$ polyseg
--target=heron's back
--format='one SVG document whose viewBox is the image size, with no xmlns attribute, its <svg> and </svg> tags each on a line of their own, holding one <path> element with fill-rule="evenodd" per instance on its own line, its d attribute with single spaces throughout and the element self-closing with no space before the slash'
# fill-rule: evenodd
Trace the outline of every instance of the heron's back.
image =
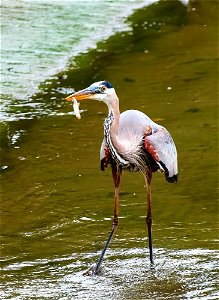
<svg viewBox="0 0 219 300">
<path fill-rule="evenodd" d="M 128 110 L 121 113 L 120 117 L 118 134 L 118 138 L 123 141 L 132 142 L 140 142 L 144 136 L 145 134 L 146 127 L 149 125 L 154 129 L 160 126 L 155 123 L 146 115 L 144 113 L 137 110 Z"/>
</svg>

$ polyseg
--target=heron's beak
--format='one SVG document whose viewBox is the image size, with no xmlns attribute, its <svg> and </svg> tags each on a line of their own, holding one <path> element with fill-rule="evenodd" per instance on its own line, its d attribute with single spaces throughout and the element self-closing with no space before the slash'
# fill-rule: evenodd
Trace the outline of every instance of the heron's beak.
<svg viewBox="0 0 219 300">
<path fill-rule="evenodd" d="M 72 101 L 74 97 L 77 101 L 78 101 L 86 99 L 92 99 L 92 97 L 95 93 L 95 91 L 89 88 L 85 88 L 87 89 L 84 89 L 80 91 L 76 92 L 73 94 L 72 94 L 65 98 L 68 101 Z"/>
</svg>

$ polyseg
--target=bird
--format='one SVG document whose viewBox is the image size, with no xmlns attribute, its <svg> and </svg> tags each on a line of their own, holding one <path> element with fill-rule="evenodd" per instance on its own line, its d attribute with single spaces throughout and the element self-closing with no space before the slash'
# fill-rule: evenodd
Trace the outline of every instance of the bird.
<svg viewBox="0 0 219 300">
<path fill-rule="evenodd" d="M 93 267 L 92 274 L 96 275 L 99 271 L 106 251 L 119 222 L 119 191 L 121 175 L 123 171 L 136 172 L 140 171 L 144 176 L 146 188 L 147 208 L 146 225 L 147 223 L 149 253 L 150 257 L 150 262 L 153 266 L 152 228 L 151 193 L 151 188 L 152 174 L 157 171 L 163 173 L 167 182 L 172 183 L 176 183 L 178 179 L 178 171 L 177 152 L 175 144 L 170 134 L 166 128 L 154 122 L 144 113 L 138 110 L 130 109 L 120 113 L 119 104 L 119 99 L 113 86 L 110 82 L 104 80 L 93 83 L 88 87 L 78 91 L 66 97 L 67 101 L 95 100 L 104 102 L 108 108 L 108 115 L 105 120 L 103 126 L 104 135 L 100 150 L 100 167 L 103 172 L 108 165 L 111 165 L 112 174 L 114 185 L 114 213 L 111 231 L 105 245 L 97 262 Z"/>
</svg>

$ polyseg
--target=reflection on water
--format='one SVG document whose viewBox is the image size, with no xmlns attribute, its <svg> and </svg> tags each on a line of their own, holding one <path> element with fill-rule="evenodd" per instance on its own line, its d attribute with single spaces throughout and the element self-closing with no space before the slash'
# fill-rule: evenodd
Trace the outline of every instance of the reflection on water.
<svg viewBox="0 0 219 300">
<path fill-rule="evenodd" d="M 0 50 L 2 59 L 1 68 L 1 81 L 2 85 L 1 92 L 2 97 L 1 106 L 1 119 L 6 121 L 30 118 L 32 110 L 32 117 L 46 114 L 43 102 L 35 104 L 28 97 L 38 90 L 39 85 L 53 75 L 56 75 L 60 70 L 64 70 L 68 64 L 70 58 L 86 51 L 90 48 L 95 47 L 97 42 L 108 37 L 116 31 L 126 30 L 128 27 L 124 20 L 131 12 L 135 8 L 154 2 L 153 0 L 145 0 L 129 1 L 129 5 L 123 1 L 93 1 L 89 0 L 83 1 L 58 1 L 40 0 L 36 1 L 30 0 L 5 0 L 1 3 L 2 15 L 1 23 L 2 27 L 1 36 L 3 42 Z M 107 11 L 111 18 L 107 18 L 102 12 Z M 49 85 L 48 80 L 45 84 Z M 57 81 L 60 79 L 56 77 Z"/>
<path fill-rule="evenodd" d="M 97 254 L 89 253 L 74 254 L 68 257 L 56 258 L 49 260 L 24 261 L 21 263 L 11 263 L 5 262 L 5 266 L 3 269 L 3 281 L 7 281 L 9 275 L 11 283 L 4 288 L 5 294 L 1 294 L 6 298 L 10 295 L 15 299 L 20 299 L 19 295 L 22 294 L 22 299 L 34 298 L 35 299 L 49 298 L 54 299 L 121 299 L 187 299 L 191 300 L 198 299 L 218 299 L 217 281 L 219 252 L 211 250 L 199 249 L 177 250 L 169 250 L 160 248 L 155 251 L 156 260 L 155 264 L 152 268 L 144 254 L 144 249 L 140 248 L 124 248 L 117 250 L 109 250 L 104 262 L 104 270 L 101 276 L 87 276 L 83 275 L 86 265 L 97 259 Z M 13 275 L 13 271 L 20 274 L 18 279 Z"/>
</svg>

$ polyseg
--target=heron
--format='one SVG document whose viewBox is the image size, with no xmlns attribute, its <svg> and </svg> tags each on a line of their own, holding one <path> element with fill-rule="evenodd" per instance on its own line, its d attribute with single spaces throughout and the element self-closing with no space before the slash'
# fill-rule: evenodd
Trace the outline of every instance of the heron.
<svg viewBox="0 0 219 300">
<path fill-rule="evenodd" d="M 150 263 L 153 264 L 152 229 L 151 192 L 152 173 L 159 171 L 164 174 L 166 181 L 172 183 L 176 183 L 178 178 L 177 150 L 173 140 L 166 128 L 152 121 L 147 115 L 140 111 L 136 110 L 127 110 L 121 113 L 119 107 L 119 99 L 112 84 L 107 81 L 98 81 L 86 88 L 78 91 L 70 95 L 66 98 L 67 101 L 96 100 L 104 102 L 108 108 L 108 115 L 103 124 L 104 130 L 104 135 L 100 151 L 100 162 L 101 170 L 104 171 L 107 166 L 111 165 L 112 174 L 114 185 L 114 214 L 111 231 L 105 245 L 97 262 L 93 269 L 93 274 L 98 274 L 105 253 L 116 229 L 119 223 L 119 191 L 121 175 L 123 170 L 131 172 L 136 172 L 140 171 L 143 175 L 145 180 L 147 204 L 147 211 L 146 220 L 148 235 L 148 243 L 149 247 Z"/>
</svg>

